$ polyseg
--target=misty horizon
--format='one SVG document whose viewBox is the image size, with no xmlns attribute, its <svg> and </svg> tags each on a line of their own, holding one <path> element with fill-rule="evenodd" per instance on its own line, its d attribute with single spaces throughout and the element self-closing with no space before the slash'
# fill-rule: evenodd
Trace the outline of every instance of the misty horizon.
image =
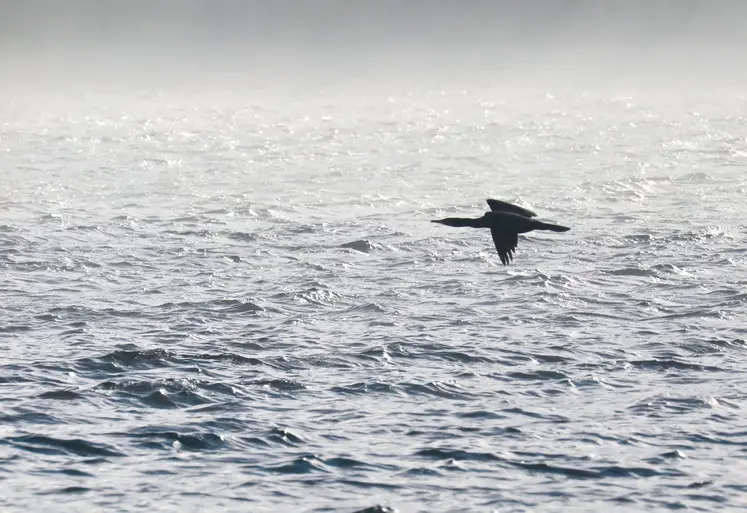
<svg viewBox="0 0 747 513">
<path fill-rule="evenodd" d="M 477 1 L 459 5 L 451 2 L 416 0 L 405 2 L 347 2 L 328 0 L 313 3 L 296 0 L 270 2 L 227 0 L 215 1 L 96 2 L 92 0 L 10 2 L 0 1 L 0 62 L 18 78 L 48 74 L 84 76 L 133 73 L 203 75 L 214 73 L 257 75 L 285 72 L 347 74 L 375 72 L 386 74 L 409 73 L 479 73 L 547 75 L 571 75 L 578 73 L 605 75 L 646 73 L 684 75 L 700 80 L 710 73 L 723 75 L 716 80 L 741 80 L 744 36 L 738 24 L 747 12 L 747 7 L 736 1 L 707 2 L 689 0 L 603 4 L 586 0 L 563 2 Z"/>
</svg>

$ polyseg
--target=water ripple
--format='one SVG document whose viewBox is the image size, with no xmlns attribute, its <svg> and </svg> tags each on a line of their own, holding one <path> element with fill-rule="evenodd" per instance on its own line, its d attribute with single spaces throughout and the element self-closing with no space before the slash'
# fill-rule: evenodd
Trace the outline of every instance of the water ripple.
<svg viewBox="0 0 747 513">
<path fill-rule="evenodd" d="M 744 504 L 745 480 L 740 470 L 747 446 L 742 411 L 747 403 L 744 252 L 747 230 L 739 215 L 747 186 L 741 170 L 746 103 L 738 95 L 682 90 L 675 96 L 633 91 L 616 97 L 599 91 L 544 90 L 539 95 L 472 83 L 457 89 L 447 83 L 404 91 L 397 84 L 369 83 L 367 92 L 334 81 L 334 88 L 305 85 L 292 93 L 242 87 L 232 91 L 103 93 L 64 91 L 34 97 L 20 89 L 6 107 L 13 126 L 0 123 L 0 152 L 5 196 L 0 193 L 0 470 L 5 510 L 134 510 L 307 511 L 375 513 L 420 511 L 735 510 Z M 501 266 L 487 230 L 448 230 L 428 222 L 440 216 L 480 216 L 488 196 L 527 205 L 548 220 L 571 225 L 570 233 L 522 233 L 512 266 Z"/>
</svg>

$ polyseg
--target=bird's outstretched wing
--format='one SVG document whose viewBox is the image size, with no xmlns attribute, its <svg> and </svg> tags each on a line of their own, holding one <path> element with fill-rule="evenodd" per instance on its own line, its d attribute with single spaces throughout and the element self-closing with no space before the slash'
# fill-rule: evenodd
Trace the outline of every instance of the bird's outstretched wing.
<svg viewBox="0 0 747 513">
<path fill-rule="evenodd" d="M 492 199 L 487 199 L 487 202 L 492 211 L 498 211 L 509 212 L 517 214 L 529 218 L 538 216 L 537 214 L 529 210 L 524 208 L 504 201 Z"/>
<path fill-rule="evenodd" d="M 509 262 L 513 260 L 513 256 L 518 244 L 518 234 L 514 232 L 509 232 L 495 228 L 491 228 L 491 235 L 500 258 L 503 265 L 509 265 Z"/>
</svg>

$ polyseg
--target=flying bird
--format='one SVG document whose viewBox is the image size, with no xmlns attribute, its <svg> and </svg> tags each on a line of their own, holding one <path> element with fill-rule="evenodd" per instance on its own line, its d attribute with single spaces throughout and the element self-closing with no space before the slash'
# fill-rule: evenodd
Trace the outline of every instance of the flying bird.
<svg viewBox="0 0 747 513">
<path fill-rule="evenodd" d="M 488 198 L 487 202 L 491 210 L 478 218 L 447 218 L 439 220 L 432 220 L 431 222 L 453 227 L 489 228 L 497 251 L 503 265 L 508 265 L 512 260 L 518 244 L 518 234 L 538 230 L 547 230 L 557 232 L 567 232 L 570 228 L 533 219 L 537 214 L 525 208 L 502 201 Z"/>
</svg>

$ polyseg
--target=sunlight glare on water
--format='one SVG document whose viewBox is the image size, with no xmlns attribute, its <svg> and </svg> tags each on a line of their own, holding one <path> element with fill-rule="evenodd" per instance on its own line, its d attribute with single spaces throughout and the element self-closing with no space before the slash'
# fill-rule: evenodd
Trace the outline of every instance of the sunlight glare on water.
<svg viewBox="0 0 747 513">
<path fill-rule="evenodd" d="M 3 511 L 296 511 L 341 512 L 738 510 L 746 506 L 744 459 L 745 354 L 745 174 L 747 102 L 737 83 L 716 80 L 707 88 L 667 82 L 543 80 L 529 87 L 486 70 L 463 76 L 405 74 L 373 80 L 239 81 L 138 86 L 64 85 L 5 86 L 0 126 L 0 505 Z M 502 267 L 488 231 L 431 224 L 432 218 L 481 216 L 491 196 L 531 208 L 542 220 L 572 227 L 567 233 L 535 232 L 520 236 L 513 264 Z"/>
</svg>

